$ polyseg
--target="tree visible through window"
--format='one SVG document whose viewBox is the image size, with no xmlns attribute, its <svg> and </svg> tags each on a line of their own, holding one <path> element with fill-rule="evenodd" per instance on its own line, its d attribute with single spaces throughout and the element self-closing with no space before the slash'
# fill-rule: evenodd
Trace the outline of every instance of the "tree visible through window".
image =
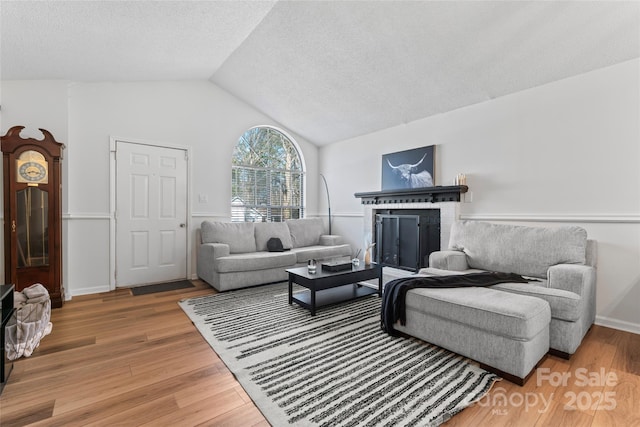
<svg viewBox="0 0 640 427">
<path fill-rule="evenodd" d="M 304 169 L 301 157 L 294 144 L 286 135 L 272 127 L 255 127 L 245 132 L 239 140 L 233 152 L 232 167 L 232 181 L 231 218 L 233 222 L 258 222 L 269 221 L 280 222 L 288 219 L 304 217 Z"/>
</svg>

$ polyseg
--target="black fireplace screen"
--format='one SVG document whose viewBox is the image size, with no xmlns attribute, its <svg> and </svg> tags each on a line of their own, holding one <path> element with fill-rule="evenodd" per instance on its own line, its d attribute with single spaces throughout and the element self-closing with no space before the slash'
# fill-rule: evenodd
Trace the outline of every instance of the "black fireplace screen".
<svg viewBox="0 0 640 427">
<path fill-rule="evenodd" d="M 376 214 L 376 261 L 384 266 L 389 266 L 418 272 L 419 268 L 428 267 L 428 257 L 431 252 L 440 250 L 440 209 L 429 209 L 429 210 L 411 211 L 407 210 L 397 211 L 387 211 L 383 213 Z"/>
</svg>

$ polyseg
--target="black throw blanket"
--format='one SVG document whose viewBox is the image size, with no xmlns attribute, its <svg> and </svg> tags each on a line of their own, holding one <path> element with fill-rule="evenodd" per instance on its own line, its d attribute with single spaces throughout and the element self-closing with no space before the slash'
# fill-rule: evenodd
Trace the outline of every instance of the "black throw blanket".
<svg viewBox="0 0 640 427">
<path fill-rule="evenodd" d="M 446 288 L 469 287 L 484 287 L 504 283 L 516 282 L 519 283 L 528 283 L 529 281 L 521 276 L 513 273 L 489 272 L 481 272 L 479 273 L 473 273 L 456 275 L 417 277 L 408 277 L 393 280 L 386 284 L 384 290 L 382 299 L 381 320 L 381 326 L 383 330 L 393 336 L 398 335 L 393 326 L 399 319 L 401 325 L 405 325 L 406 321 L 405 305 L 406 303 L 406 295 L 409 290 L 417 288 Z"/>
</svg>

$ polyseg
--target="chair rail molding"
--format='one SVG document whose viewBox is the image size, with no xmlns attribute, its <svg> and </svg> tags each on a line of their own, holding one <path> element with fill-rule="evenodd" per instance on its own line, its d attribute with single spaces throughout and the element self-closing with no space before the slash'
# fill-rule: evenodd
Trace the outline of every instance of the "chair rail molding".
<svg viewBox="0 0 640 427">
<path fill-rule="evenodd" d="M 337 212 L 339 213 L 332 212 L 332 217 L 355 218 L 363 218 L 365 213 L 361 212 Z M 320 213 L 315 216 L 322 217 L 326 217 L 328 216 L 325 212 L 324 214 Z"/>
<path fill-rule="evenodd" d="M 64 213 L 62 216 L 63 220 L 109 220 L 114 216 L 109 213 L 73 213 Z"/>
<path fill-rule="evenodd" d="M 226 218 L 226 219 L 230 218 L 230 214 L 228 213 L 212 212 L 192 212 L 191 215 L 192 218 Z"/>
<path fill-rule="evenodd" d="M 600 223 L 623 224 L 627 223 L 631 224 L 636 223 L 640 223 L 640 215 L 622 214 L 494 214 L 488 213 L 486 214 L 460 214 L 460 220 L 508 221 L 538 222 L 581 223 Z"/>
</svg>

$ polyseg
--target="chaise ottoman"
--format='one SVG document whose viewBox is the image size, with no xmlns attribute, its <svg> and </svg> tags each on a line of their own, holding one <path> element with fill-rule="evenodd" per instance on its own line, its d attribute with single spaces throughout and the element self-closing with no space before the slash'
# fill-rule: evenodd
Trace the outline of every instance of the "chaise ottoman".
<svg viewBox="0 0 640 427">
<path fill-rule="evenodd" d="M 549 350 L 549 327 L 551 316 L 549 304 L 540 298 L 509 293 L 483 287 L 437 289 L 433 288 L 411 289 L 406 295 L 406 324 L 401 326 L 399 322 L 393 326 L 396 330 L 442 347 L 479 362 L 483 368 L 496 373 L 517 384 L 522 385 L 539 362 Z"/>
</svg>

